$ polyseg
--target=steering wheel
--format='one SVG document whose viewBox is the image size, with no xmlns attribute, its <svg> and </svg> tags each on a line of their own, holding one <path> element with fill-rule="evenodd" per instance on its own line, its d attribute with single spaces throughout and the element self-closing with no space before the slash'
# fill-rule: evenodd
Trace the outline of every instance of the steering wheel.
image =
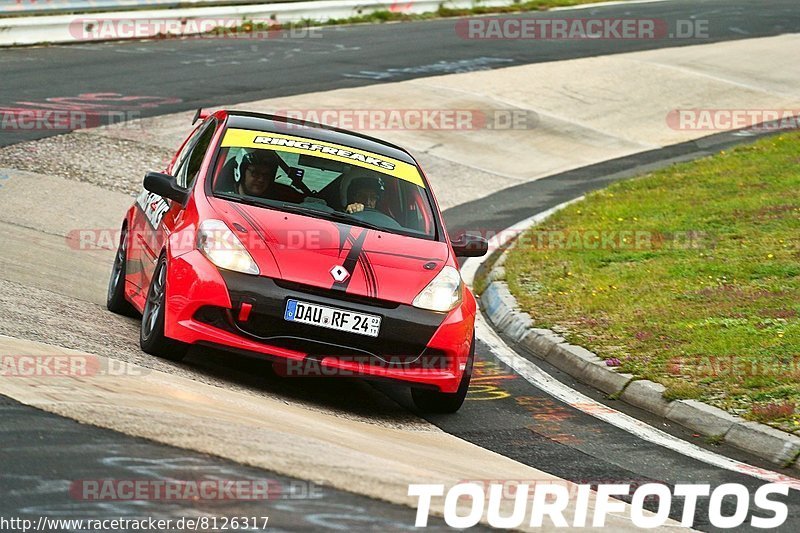
<svg viewBox="0 0 800 533">
<path fill-rule="evenodd" d="M 374 208 L 366 207 L 361 211 L 352 215 L 370 223 L 385 227 L 388 229 L 402 229 L 402 227 L 395 219 L 379 210 Z"/>
</svg>

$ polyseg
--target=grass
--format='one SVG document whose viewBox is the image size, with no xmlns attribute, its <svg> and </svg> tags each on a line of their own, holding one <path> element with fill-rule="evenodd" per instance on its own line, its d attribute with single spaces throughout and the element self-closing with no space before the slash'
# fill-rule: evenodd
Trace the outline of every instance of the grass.
<svg viewBox="0 0 800 533">
<path fill-rule="evenodd" d="M 475 294 L 479 295 L 483 293 L 490 283 L 489 276 L 492 266 L 499 258 L 506 248 L 505 246 L 496 250 L 487 256 L 485 258 L 476 271 L 472 284 L 472 289 Z"/>
<path fill-rule="evenodd" d="M 326 26 L 347 24 L 401 22 L 491 14 L 504 14 L 547 10 L 557 7 L 564 7 L 603 2 L 608 0 L 536 0 L 522 1 L 516 0 L 506 6 L 480 6 L 480 0 L 477 0 L 472 8 L 454 8 L 446 7 L 445 2 L 440 3 L 437 11 L 417 14 L 398 11 L 381 10 L 345 18 L 334 18 L 321 21 L 306 19 L 295 23 L 276 24 L 246 20 L 239 26 L 235 28 L 221 28 L 210 33 L 238 33 L 261 32 L 267 30 L 276 31 L 315 26 Z M 399 1 L 398 6 L 402 7 L 407 2 Z"/>
<path fill-rule="evenodd" d="M 539 327 L 555 328 L 571 342 L 585 346 L 605 359 L 620 359 L 619 370 L 666 385 L 667 399 L 693 398 L 788 431 L 800 429 L 800 339 L 800 134 L 790 132 L 694 162 L 678 165 L 592 193 L 585 200 L 567 207 L 522 237 L 505 262 L 506 277 L 513 294 Z"/>
</svg>

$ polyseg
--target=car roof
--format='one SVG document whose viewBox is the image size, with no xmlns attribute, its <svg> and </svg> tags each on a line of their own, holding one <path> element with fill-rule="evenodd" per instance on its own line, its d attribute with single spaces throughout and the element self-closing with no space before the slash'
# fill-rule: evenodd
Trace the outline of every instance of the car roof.
<svg viewBox="0 0 800 533">
<path fill-rule="evenodd" d="M 304 121 L 281 116 L 242 111 L 227 110 L 222 112 L 227 115 L 229 128 L 235 128 L 294 135 L 315 140 L 339 144 L 393 158 L 417 166 L 415 159 L 405 150 L 398 146 L 379 139 L 355 132 L 317 123 Z"/>
</svg>

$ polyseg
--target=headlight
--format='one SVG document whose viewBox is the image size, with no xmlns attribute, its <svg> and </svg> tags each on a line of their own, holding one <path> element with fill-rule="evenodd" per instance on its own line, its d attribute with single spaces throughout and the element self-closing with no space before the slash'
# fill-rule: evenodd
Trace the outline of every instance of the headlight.
<svg viewBox="0 0 800 533">
<path fill-rule="evenodd" d="M 463 289 L 461 276 L 457 269 L 451 266 L 445 266 L 441 271 L 416 297 L 411 304 L 416 307 L 435 311 L 446 312 L 452 310 L 461 302 Z"/>
<path fill-rule="evenodd" d="M 259 269 L 249 253 L 238 238 L 223 221 L 210 219 L 201 223 L 197 236 L 197 249 L 219 268 L 255 275 L 259 275 Z"/>
</svg>

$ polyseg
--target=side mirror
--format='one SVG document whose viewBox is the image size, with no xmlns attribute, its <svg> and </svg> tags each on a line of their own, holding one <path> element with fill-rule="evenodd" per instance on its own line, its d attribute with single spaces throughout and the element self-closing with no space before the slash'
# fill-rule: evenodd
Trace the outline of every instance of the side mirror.
<svg viewBox="0 0 800 533">
<path fill-rule="evenodd" d="M 476 235 L 462 234 L 455 240 L 451 241 L 456 257 L 480 257 L 485 255 L 488 251 L 488 241 L 484 238 Z"/>
<path fill-rule="evenodd" d="M 183 205 L 188 198 L 189 191 L 179 187 L 175 177 L 166 174 L 155 172 L 148 172 L 144 178 L 143 185 L 145 189 L 162 197 L 171 199 Z"/>
</svg>

